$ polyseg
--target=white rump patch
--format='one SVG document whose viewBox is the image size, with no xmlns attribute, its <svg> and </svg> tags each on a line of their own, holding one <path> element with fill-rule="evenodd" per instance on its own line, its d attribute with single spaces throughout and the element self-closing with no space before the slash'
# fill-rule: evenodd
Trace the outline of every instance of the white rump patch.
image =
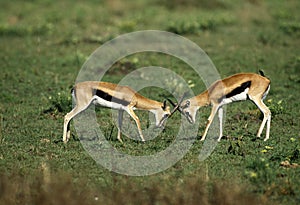
<svg viewBox="0 0 300 205">
<path fill-rule="evenodd" d="M 265 93 L 263 94 L 262 99 L 263 101 L 265 99 L 268 94 L 270 89 L 270 85 L 268 85 L 268 87 Z"/>
</svg>

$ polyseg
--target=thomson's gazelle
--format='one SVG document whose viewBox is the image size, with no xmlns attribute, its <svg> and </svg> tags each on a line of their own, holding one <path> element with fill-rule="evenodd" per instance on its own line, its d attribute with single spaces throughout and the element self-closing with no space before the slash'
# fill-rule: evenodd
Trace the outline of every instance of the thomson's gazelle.
<svg viewBox="0 0 300 205">
<path fill-rule="evenodd" d="M 125 111 L 134 119 L 138 129 L 139 135 L 142 141 L 145 141 L 143 136 L 139 118 L 137 116 L 134 112 L 134 109 L 147 110 L 154 113 L 157 127 L 162 127 L 165 121 L 171 113 L 170 111 L 170 107 L 166 105 L 166 100 L 162 103 L 154 100 L 149 99 L 135 92 L 134 90 L 127 86 L 121 86 L 116 84 L 105 82 L 89 81 L 81 82 L 75 85 L 72 91 L 72 95 L 76 103 L 74 109 L 65 115 L 64 120 L 63 141 L 66 142 L 70 139 L 70 131 L 69 124 L 71 119 L 81 112 L 88 108 L 91 103 L 105 107 L 119 110 L 118 121 L 118 140 L 122 142 L 121 137 L 121 132 L 122 120 L 123 112 Z"/>
<path fill-rule="evenodd" d="M 260 109 L 264 116 L 260 127 L 257 134 L 257 137 L 260 137 L 264 127 L 267 122 L 266 135 L 264 141 L 269 140 L 271 117 L 271 113 L 267 106 L 263 103 L 263 99 L 265 98 L 269 91 L 270 87 L 270 80 L 264 76 L 262 71 L 260 75 L 253 73 L 241 73 L 233 75 L 222 80 L 217 81 L 210 86 L 207 90 L 196 96 L 190 99 L 186 100 L 179 106 L 178 110 L 183 114 L 184 114 L 190 123 L 195 123 L 196 113 L 199 108 L 205 106 L 211 105 L 212 107 L 210 115 L 208 119 L 206 127 L 203 135 L 202 136 L 201 141 L 205 139 L 209 128 L 213 120 L 215 115 L 218 111 L 219 122 L 220 129 L 218 141 L 221 139 L 223 130 L 222 120 L 223 116 L 223 111 L 222 106 L 236 101 L 250 100 Z"/>
</svg>

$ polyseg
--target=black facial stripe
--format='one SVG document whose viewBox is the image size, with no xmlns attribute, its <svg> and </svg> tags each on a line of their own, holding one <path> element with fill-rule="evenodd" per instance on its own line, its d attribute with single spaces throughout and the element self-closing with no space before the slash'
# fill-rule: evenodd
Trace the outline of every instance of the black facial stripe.
<svg viewBox="0 0 300 205">
<path fill-rule="evenodd" d="M 247 82 L 242 83 L 240 86 L 234 89 L 229 93 L 225 95 L 225 98 L 229 98 L 239 94 L 243 92 L 248 88 L 251 86 L 251 81 L 247 81 Z"/>
<path fill-rule="evenodd" d="M 105 92 L 101 90 L 95 89 L 94 92 L 94 94 L 103 99 L 107 101 L 116 103 L 121 104 L 125 106 L 126 106 L 131 103 L 123 99 L 116 98 Z"/>
</svg>

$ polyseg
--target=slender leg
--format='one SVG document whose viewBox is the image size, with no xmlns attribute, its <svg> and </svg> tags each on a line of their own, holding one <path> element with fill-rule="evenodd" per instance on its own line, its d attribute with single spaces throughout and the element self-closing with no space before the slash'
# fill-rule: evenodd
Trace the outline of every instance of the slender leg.
<svg viewBox="0 0 300 205">
<path fill-rule="evenodd" d="M 122 123 L 124 110 L 119 110 L 118 113 L 118 134 L 117 138 L 122 144 L 123 142 L 121 138 L 121 135 Z"/>
<path fill-rule="evenodd" d="M 135 121 L 138 129 L 139 135 L 143 142 L 145 141 L 145 140 L 143 136 L 140 123 L 139 119 L 136 115 L 132 109 L 133 108 L 129 108 L 126 110 L 128 113 Z"/>
<path fill-rule="evenodd" d="M 75 117 L 75 116 L 83 111 L 88 108 L 90 104 L 93 100 L 91 100 L 87 105 L 83 106 L 76 105 L 73 110 L 66 114 L 64 118 L 64 122 L 63 137 L 63 141 L 64 143 L 68 142 L 68 141 L 70 138 L 70 120 Z"/>
<path fill-rule="evenodd" d="M 260 127 L 257 134 L 257 137 L 260 137 L 266 123 L 267 121 L 267 125 L 266 136 L 264 140 L 265 142 L 268 138 L 269 140 L 270 129 L 271 117 L 271 113 L 269 109 L 263 102 L 261 99 L 256 99 L 258 100 L 253 100 L 254 102 L 261 111 L 263 113 L 264 117 Z"/>
<path fill-rule="evenodd" d="M 219 128 L 220 128 L 218 141 L 220 141 L 223 135 L 223 109 L 221 106 L 218 111 L 219 123 Z"/>
<path fill-rule="evenodd" d="M 267 125 L 266 136 L 264 140 L 265 141 L 269 139 L 270 132 L 271 118 L 271 113 L 270 113 L 267 121 Z"/>
<path fill-rule="evenodd" d="M 78 107 L 76 106 L 73 110 L 65 115 L 64 120 L 63 138 L 63 142 L 65 142 L 65 143 L 69 140 L 70 136 L 70 121 L 78 112 Z"/>
<path fill-rule="evenodd" d="M 70 133 L 70 128 L 69 121 L 70 123 L 70 118 L 68 117 L 69 113 L 65 115 L 64 120 L 63 136 L 63 142 L 65 142 L 66 144 L 68 137 L 69 139 Z"/>
<path fill-rule="evenodd" d="M 210 126 L 213 120 L 215 115 L 218 110 L 219 107 L 214 105 L 213 105 L 210 115 L 208 119 L 206 127 L 203 135 L 200 141 L 206 140 L 205 139 L 205 138 L 209 129 Z"/>
</svg>

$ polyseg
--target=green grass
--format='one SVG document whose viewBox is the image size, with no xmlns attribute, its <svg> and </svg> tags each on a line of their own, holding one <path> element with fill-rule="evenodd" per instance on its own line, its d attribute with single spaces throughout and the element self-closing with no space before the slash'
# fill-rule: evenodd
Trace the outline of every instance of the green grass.
<svg viewBox="0 0 300 205">
<path fill-rule="evenodd" d="M 0 83 L 0 204 L 67 204 L 95 204 L 99 203 L 112 204 L 230 204 L 275 204 L 300 204 L 300 167 L 291 165 L 300 165 L 300 102 L 300 75 L 299 2 L 295 0 L 285 2 L 277 0 L 260 1 L 256 0 L 240 1 L 196 1 L 192 0 L 186 1 L 176 0 L 171 4 L 167 1 L 150 1 L 140 0 L 130 3 L 119 1 L 37 1 L 1 1 L 0 6 L 0 60 L 1 64 Z M 73 137 L 67 145 L 61 143 L 62 135 L 63 117 L 71 108 L 70 90 L 82 65 L 90 54 L 103 43 L 121 34 L 145 29 L 156 29 L 176 32 L 193 41 L 208 53 L 222 77 L 239 72 L 256 72 L 261 68 L 271 80 L 271 91 L 265 101 L 272 111 L 271 137 L 266 143 L 254 138 L 261 121 L 261 114 L 249 101 L 228 105 L 224 130 L 225 139 L 218 144 L 212 155 L 203 162 L 198 161 L 198 156 L 203 145 L 199 140 L 209 113 L 209 108 L 204 108 L 196 115 L 200 121 L 198 137 L 190 150 L 183 159 L 167 170 L 151 176 L 137 177 L 124 176 L 109 171 L 96 163 L 83 148 L 72 125 Z M 173 57 L 160 54 L 139 53 L 122 59 L 113 66 L 104 77 L 105 81 L 117 82 L 130 72 L 138 68 L 153 65 L 169 68 L 196 86 L 192 88 L 196 94 L 205 89 L 204 84 L 187 64 Z M 165 131 L 157 138 L 144 144 L 139 143 L 123 136 L 124 146 L 116 140 L 117 130 L 111 121 L 109 110 L 97 109 L 101 129 L 113 146 L 120 150 L 133 155 L 149 155 L 165 149 L 175 137 L 180 117 L 178 112 L 168 121 Z M 145 88 L 141 92 L 146 96 L 160 101 L 167 92 Z M 148 116 L 145 112 L 137 112 L 142 119 L 142 126 L 146 128 Z M 289 165 L 281 165 L 285 161 L 289 161 Z"/>
</svg>

